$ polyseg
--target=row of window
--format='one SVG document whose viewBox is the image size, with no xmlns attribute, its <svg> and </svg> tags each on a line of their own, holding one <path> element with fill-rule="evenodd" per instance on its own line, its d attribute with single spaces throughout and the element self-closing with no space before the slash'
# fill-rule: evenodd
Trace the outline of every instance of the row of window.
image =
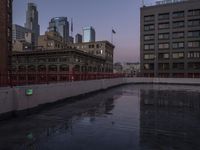
<svg viewBox="0 0 200 150">
<path fill-rule="evenodd" d="M 200 48 L 200 41 L 190 41 L 187 43 L 187 47 L 190 48 Z M 173 42 L 172 44 L 172 48 L 175 49 L 180 49 L 185 48 L 185 43 L 183 42 Z M 170 44 L 168 43 L 159 43 L 158 45 L 158 49 L 163 50 L 168 49 L 170 48 Z M 155 48 L 155 44 L 145 44 L 144 46 L 144 50 L 154 50 Z"/>
<path fill-rule="evenodd" d="M 175 59 L 181 59 L 185 58 L 185 53 L 183 52 L 174 52 L 176 53 L 172 53 L 172 58 Z M 188 52 L 187 54 L 187 58 L 191 59 L 192 58 L 200 58 L 200 52 L 196 51 L 194 52 Z M 158 59 L 168 59 L 170 58 L 170 54 L 168 53 L 159 53 L 158 55 Z M 155 54 L 144 54 L 144 60 L 154 60 L 156 58 Z"/>
<path fill-rule="evenodd" d="M 200 68 L 200 62 L 189 62 L 186 67 L 188 67 L 189 71 L 191 69 L 199 70 Z M 180 70 L 184 70 L 185 64 L 183 63 L 173 63 L 172 65 L 172 69 Z M 158 63 L 158 69 L 161 70 L 169 70 L 170 68 L 170 64 L 168 63 Z M 143 70 L 153 70 L 154 68 L 154 63 L 146 63 L 148 64 L 144 64 L 143 68 L 145 69 Z"/>
<path fill-rule="evenodd" d="M 172 18 L 184 18 L 185 16 L 185 12 L 183 11 L 177 11 L 172 13 Z M 200 9 L 195 9 L 193 10 L 188 10 L 188 14 L 189 18 L 191 16 L 200 16 Z M 170 19 L 170 13 L 162 13 L 158 14 L 158 20 L 165 20 Z M 144 16 L 144 20 L 145 22 L 154 21 L 155 19 L 155 15 L 147 15 L 149 16 Z"/>
<path fill-rule="evenodd" d="M 91 49 L 98 48 L 102 48 L 103 46 L 103 44 L 90 44 L 88 45 L 77 45 L 76 48 L 79 49 L 83 49 L 87 48 Z"/>
<path fill-rule="evenodd" d="M 200 38 L 200 30 L 196 30 L 194 31 L 188 31 L 188 35 L 187 33 L 188 38 Z M 173 39 L 184 38 L 185 35 L 184 32 L 174 32 L 173 31 L 172 36 Z M 158 35 L 158 39 L 161 40 L 168 40 L 170 37 L 170 33 L 159 33 Z M 144 35 L 144 40 L 146 41 L 155 40 L 155 35 L 153 34 L 146 34 L 148 35 Z"/>
<path fill-rule="evenodd" d="M 187 25 L 189 27 L 196 27 L 200 26 L 200 19 L 194 19 L 192 20 L 188 20 Z M 186 25 L 185 21 L 176 21 L 172 22 L 172 28 L 184 28 Z M 158 24 L 158 28 L 159 30 L 166 29 L 170 29 L 170 22 L 163 22 L 165 23 L 160 23 Z M 155 30 L 155 24 L 146 24 L 148 25 L 144 25 L 144 31 L 150 31 Z"/>
<path fill-rule="evenodd" d="M 46 67 L 45 65 L 41 65 L 37 67 L 33 65 L 28 66 L 24 66 L 23 65 L 16 67 L 15 65 L 12 69 L 12 71 L 27 71 L 25 70 L 30 71 L 37 71 L 35 70 L 42 71 L 48 71 L 46 70 L 51 71 L 69 71 L 69 66 L 67 65 L 58 65 L 60 66 L 54 65 L 50 65 Z M 88 67 L 84 66 L 81 66 L 75 65 L 74 68 L 75 71 L 91 71 L 91 72 L 93 71 L 94 72 L 102 70 L 110 70 L 110 68 L 98 67 L 86 66 Z"/>
</svg>

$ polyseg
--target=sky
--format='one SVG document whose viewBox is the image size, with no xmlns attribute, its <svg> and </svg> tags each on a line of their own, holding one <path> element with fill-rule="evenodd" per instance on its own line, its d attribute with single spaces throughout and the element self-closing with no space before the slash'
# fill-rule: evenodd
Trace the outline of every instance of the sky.
<svg viewBox="0 0 200 150">
<path fill-rule="evenodd" d="M 13 5 L 13 24 L 16 24 L 24 26 L 25 20 L 25 16 L 27 8 L 27 2 L 30 1 L 36 3 L 38 10 L 39 14 L 40 34 L 44 34 L 45 31 L 47 31 L 48 24 L 51 18 L 56 17 L 64 16 L 68 17 L 69 22 L 73 17 L 74 33 L 72 34 L 81 33 L 82 35 L 82 28 L 86 26 L 94 26 L 96 33 L 96 40 L 106 40 L 111 41 L 111 34 L 112 26 L 116 33 L 113 38 L 113 43 L 116 47 L 114 53 L 114 62 L 139 62 L 140 40 L 140 7 L 142 3 L 142 0 L 14 0 Z M 148 4 L 152 3 L 156 0 L 146 0 L 145 3 Z"/>
</svg>

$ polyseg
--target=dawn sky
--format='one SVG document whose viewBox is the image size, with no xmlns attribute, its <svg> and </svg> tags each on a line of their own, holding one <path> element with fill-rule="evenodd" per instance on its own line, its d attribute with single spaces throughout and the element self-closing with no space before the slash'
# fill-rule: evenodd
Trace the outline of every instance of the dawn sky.
<svg viewBox="0 0 200 150">
<path fill-rule="evenodd" d="M 111 41 L 111 30 L 112 26 L 117 32 L 114 36 L 114 43 L 116 47 L 114 55 L 114 61 L 127 62 L 135 62 L 139 61 L 139 53 L 140 45 L 139 47 L 140 23 L 140 12 L 141 0 L 32 0 L 32 2 L 36 3 L 38 8 L 39 14 L 39 21 L 41 33 L 39 34 L 43 34 L 47 29 L 49 21 L 52 17 L 67 16 L 69 21 L 73 17 L 74 27 L 74 36 L 77 32 L 82 34 L 82 27 L 91 25 L 95 28 L 96 32 L 96 40 L 106 40 Z M 25 16 L 27 5 L 28 0 L 15 0 L 13 4 L 13 24 L 18 24 L 24 26 L 25 20 Z M 156 0 L 146 0 L 146 3 L 152 3 Z"/>
</svg>

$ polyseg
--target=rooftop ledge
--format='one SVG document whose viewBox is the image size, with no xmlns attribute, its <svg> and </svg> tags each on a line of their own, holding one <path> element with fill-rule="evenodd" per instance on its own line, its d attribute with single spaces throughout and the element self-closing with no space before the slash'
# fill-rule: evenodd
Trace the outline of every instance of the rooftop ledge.
<svg viewBox="0 0 200 150">
<path fill-rule="evenodd" d="M 200 0 L 158 0 L 160 1 L 156 1 L 155 3 L 144 3 L 142 7 L 146 7 L 155 6 L 164 5 L 173 4 L 187 2 L 191 2 L 198 1 Z"/>
</svg>

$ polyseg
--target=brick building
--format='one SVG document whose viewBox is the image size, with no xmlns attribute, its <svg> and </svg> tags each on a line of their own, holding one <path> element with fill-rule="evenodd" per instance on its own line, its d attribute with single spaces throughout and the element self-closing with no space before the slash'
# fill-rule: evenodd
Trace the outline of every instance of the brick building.
<svg viewBox="0 0 200 150">
<path fill-rule="evenodd" d="M 10 60 L 12 45 L 12 0 L 0 0 L 0 36 L 0 74 L 4 74 L 5 76 L 0 75 L 0 81 L 6 81 L 8 78 L 8 74 L 10 66 Z"/>
</svg>

